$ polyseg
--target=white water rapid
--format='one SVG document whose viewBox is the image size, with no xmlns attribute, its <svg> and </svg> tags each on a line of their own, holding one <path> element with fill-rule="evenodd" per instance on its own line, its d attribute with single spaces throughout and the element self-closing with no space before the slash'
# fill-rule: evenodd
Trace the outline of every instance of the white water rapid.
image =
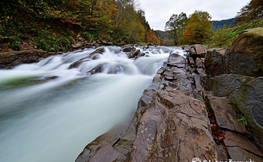
<svg viewBox="0 0 263 162">
<path fill-rule="evenodd" d="M 20 65 L 10 70 L 0 70 L 0 162 L 70 162 L 74 161 L 86 145 L 100 135 L 106 132 L 118 123 L 130 121 L 137 107 L 137 103 L 143 92 L 151 83 L 154 75 L 167 59 L 170 53 L 174 52 L 183 55 L 184 51 L 180 48 L 172 47 L 153 47 L 145 50 L 139 49 L 147 55 L 134 60 L 127 57 L 125 53 L 121 52 L 121 47 L 105 47 L 104 53 L 99 55 L 94 60 L 87 57 L 96 49 L 88 49 L 65 53 L 61 55 L 51 56 L 37 63 Z M 70 66 L 79 60 L 83 61 L 75 66 Z M 94 70 L 98 73 L 93 74 Z"/>
</svg>

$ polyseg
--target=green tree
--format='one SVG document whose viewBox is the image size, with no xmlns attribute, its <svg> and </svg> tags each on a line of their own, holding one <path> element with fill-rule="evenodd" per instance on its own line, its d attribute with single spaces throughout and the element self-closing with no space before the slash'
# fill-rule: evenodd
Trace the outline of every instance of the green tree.
<svg viewBox="0 0 263 162">
<path fill-rule="evenodd" d="M 205 41 L 211 33 L 212 25 L 211 18 L 212 18 L 208 12 L 202 11 L 195 11 L 190 17 L 188 21 L 187 25 L 183 34 L 185 38 L 187 38 L 190 42 L 195 43 L 201 43 Z"/>
<path fill-rule="evenodd" d="M 125 40 L 123 41 L 130 42 L 140 42 L 145 41 L 145 33 L 146 29 L 145 25 L 147 25 L 146 22 L 144 14 L 145 13 L 141 10 L 137 10 L 137 5 L 134 0 L 117 0 L 116 3 L 118 11 L 115 21 L 115 25 L 114 29 L 115 37 L 120 41 Z"/>
<path fill-rule="evenodd" d="M 183 32 L 184 30 L 188 19 L 185 13 L 182 12 L 180 15 L 174 14 L 170 17 L 169 21 L 166 22 L 165 29 L 168 34 L 169 37 L 173 40 L 174 44 L 175 45 L 179 44 L 178 43 L 179 38 L 183 36 Z"/>
<path fill-rule="evenodd" d="M 252 20 L 256 18 L 262 18 L 263 16 L 263 0 L 251 0 L 250 3 L 249 3 L 241 9 L 242 10 L 238 13 L 237 17 L 238 21 L 247 21 Z"/>
</svg>

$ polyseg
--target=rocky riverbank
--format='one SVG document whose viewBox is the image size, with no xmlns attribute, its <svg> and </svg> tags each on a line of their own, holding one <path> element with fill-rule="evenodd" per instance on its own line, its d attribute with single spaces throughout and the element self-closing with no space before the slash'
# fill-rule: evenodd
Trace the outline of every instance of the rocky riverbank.
<svg viewBox="0 0 263 162">
<path fill-rule="evenodd" d="M 46 58 L 50 56 L 64 53 L 63 51 L 53 52 L 48 52 L 41 49 L 36 49 L 37 47 L 36 46 L 32 44 L 27 42 L 23 42 L 23 43 L 19 45 L 19 51 L 14 51 L 11 49 L 7 49 L 6 52 L 0 52 L 0 69 L 10 69 L 14 67 L 23 63 L 30 63 L 39 62 L 41 59 Z M 80 35 L 78 35 L 75 40 L 72 44 L 73 49 L 76 50 L 82 50 L 86 48 L 94 48 L 106 46 L 113 46 L 112 42 L 102 41 L 98 41 L 91 43 L 86 42 Z M 125 45 L 125 43 L 119 43 L 118 46 L 122 46 L 124 52 L 126 52 L 129 58 L 139 57 L 143 54 L 136 50 L 135 46 L 139 46 L 138 44 L 134 45 Z M 153 46 L 153 44 L 149 44 L 144 48 L 149 48 L 149 46 Z"/>
<path fill-rule="evenodd" d="M 76 160 L 77 162 L 88 161 L 104 161 L 102 162 L 112 161 L 192 161 L 193 158 L 199 158 L 203 160 L 223 160 L 225 161 L 229 159 L 247 161 L 263 161 L 262 145 L 263 143 L 262 105 L 263 97 L 262 59 L 263 57 L 262 48 L 263 33 L 261 28 L 247 31 L 241 34 L 233 43 L 230 47 L 221 49 L 207 49 L 202 45 L 187 46 L 183 47 L 190 52 L 186 58 L 175 53 L 171 54 L 167 62 L 163 67 L 159 69 L 150 87 L 146 89 L 138 103 L 137 110 L 128 128 L 115 129 L 101 136 L 86 146 L 83 151 Z"/>
</svg>

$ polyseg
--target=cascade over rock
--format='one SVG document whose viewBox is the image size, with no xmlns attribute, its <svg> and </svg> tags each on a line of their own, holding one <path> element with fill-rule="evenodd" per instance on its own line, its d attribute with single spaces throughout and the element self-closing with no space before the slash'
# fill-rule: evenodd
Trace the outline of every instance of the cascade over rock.
<svg viewBox="0 0 263 162">
<path fill-rule="evenodd" d="M 137 110 L 128 128 L 124 134 L 117 130 L 114 135 L 110 132 L 99 137 L 91 143 L 87 145 L 83 151 L 76 160 L 77 162 L 88 161 L 101 161 L 105 162 L 112 161 L 161 161 L 165 162 L 180 161 L 192 161 L 193 158 L 199 158 L 203 160 L 247 160 L 251 159 L 257 161 L 263 161 L 262 151 L 255 144 L 251 138 L 251 134 L 238 118 L 233 106 L 233 98 L 217 97 L 218 96 L 225 96 L 238 86 L 232 86 L 232 84 L 238 85 L 243 82 L 248 82 L 254 79 L 253 77 L 245 77 L 238 75 L 230 75 L 226 74 L 221 76 L 211 77 L 222 73 L 220 68 L 215 67 L 215 73 L 206 74 L 204 67 L 208 60 L 223 62 L 223 55 L 220 49 L 216 49 L 208 50 L 209 54 L 203 54 L 197 55 L 196 49 L 206 49 L 200 45 L 196 45 L 188 51 L 191 53 L 186 58 L 174 53 L 170 55 L 167 62 L 157 73 L 153 79 L 152 84 L 149 88 L 145 90 L 138 104 Z M 233 77 L 229 81 L 230 85 L 226 86 L 225 90 L 220 90 L 224 85 L 217 82 L 217 78 L 223 78 L 227 76 Z M 241 82 L 236 82 L 235 77 L 240 77 Z M 209 69 L 214 64 L 209 64 Z M 256 112 L 261 111 L 257 107 Z M 190 52 L 195 49 L 195 53 Z M 257 118 L 261 118 L 258 114 Z M 203 58 L 206 55 L 206 60 Z"/>
</svg>

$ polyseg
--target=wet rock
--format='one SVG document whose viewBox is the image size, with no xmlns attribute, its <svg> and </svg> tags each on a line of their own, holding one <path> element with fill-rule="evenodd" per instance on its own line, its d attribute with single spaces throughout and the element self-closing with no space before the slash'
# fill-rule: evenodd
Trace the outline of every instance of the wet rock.
<svg viewBox="0 0 263 162">
<path fill-rule="evenodd" d="M 140 53 L 135 57 L 134 58 L 135 60 L 139 58 L 140 57 L 146 56 L 145 55 L 145 53 Z"/>
<path fill-rule="evenodd" d="M 196 56 L 197 53 L 196 52 L 194 48 L 192 46 L 190 49 L 190 56 L 193 56 L 191 57 Z"/>
<path fill-rule="evenodd" d="M 106 161 L 112 161 L 116 158 L 116 154 L 119 155 L 119 153 L 112 147 L 115 145 L 119 142 L 119 139 L 123 137 L 129 124 L 128 122 L 123 122 L 123 123 L 112 128 L 111 130 L 104 134 L 100 136 L 93 141 L 88 145 L 86 146 L 82 152 L 78 157 L 75 162 L 94 161 Z"/>
<path fill-rule="evenodd" d="M 1 52 L 0 55 L 0 69 L 3 68 L 8 69 L 23 63 L 32 63 L 37 62 L 48 52 L 41 50 L 26 50 L 24 51 L 19 51 L 5 52 Z"/>
<path fill-rule="evenodd" d="M 201 59 L 202 58 L 198 58 L 197 57 L 196 62 L 195 64 L 197 68 L 203 68 L 203 63 Z"/>
<path fill-rule="evenodd" d="M 90 75 L 102 72 L 105 68 L 107 65 L 108 64 L 101 64 L 97 66 L 87 72 L 88 75 Z"/>
<path fill-rule="evenodd" d="M 158 160 L 169 161 L 190 161 L 195 157 L 205 157 L 209 159 L 218 159 L 215 150 L 215 144 L 210 133 L 209 121 L 205 110 L 205 106 L 202 102 L 187 96 L 183 93 L 179 91 L 159 91 L 156 95 L 145 97 L 140 100 L 139 105 L 132 122 L 125 136 L 114 146 L 108 144 L 106 145 L 102 145 L 99 149 L 98 145 L 93 146 L 96 148 L 95 155 L 92 150 L 87 150 L 85 156 L 90 157 L 91 161 L 97 161 L 101 160 L 105 161 L 147 161 L 151 160 L 154 161 Z M 83 161 L 87 159 L 78 158 L 77 161 Z"/>
<path fill-rule="evenodd" d="M 229 72 L 229 73 L 233 74 L 237 74 L 253 76 L 262 76 L 263 74 L 263 28 L 256 28 L 252 29 L 249 29 L 245 31 L 241 34 L 238 37 L 227 49 L 225 57 L 226 65 Z"/>
<path fill-rule="evenodd" d="M 109 71 L 108 74 L 117 74 L 123 71 L 123 66 L 119 65 L 117 66 L 116 66 Z"/>
<path fill-rule="evenodd" d="M 96 49 L 96 50 L 87 56 L 86 56 L 82 58 L 77 61 L 76 61 L 69 66 L 69 69 L 75 68 L 79 67 L 82 63 L 89 61 L 93 59 L 93 60 L 97 58 L 99 56 L 97 55 L 104 54 L 102 53 L 106 51 L 105 50 L 103 47 L 101 48 Z"/>
<path fill-rule="evenodd" d="M 89 58 L 94 59 L 96 59 L 96 56 L 100 54 L 103 54 L 105 51 L 104 47 L 102 47 L 97 49 L 89 55 Z"/>
<path fill-rule="evenodd" d="M 182 46 L 182 48 L 183 49 L 187 52 L 189 52 L 191 47 L 190 45 L 186 45 Z"/>
<path fill-rule="evenodd" d="M 203 90 L 203 86 L 201 84 L 201 79 L 200 75 L 194 75 L 195 89 L 200 92 Z"/>
<path fill-rule="evenodd" d="M 206 98 L 206 102 L 209 107 L 213 110 L 216 119 L 216 123 L 217 123 L 219 127 L 226 129 L 244 134 L 248 133 L 247 132 L 245 127 L 240 120 L 239 122 L 236 115 L 236 113 L 231 105 L 231 101 L 225 97 L 217 97 L 213 96 L 212 98 L 211 96 Z"/>
<path fill-rule="evenodd" d="M 123 42 L 116 44 L 119 46 L 124 46 L 126 44 Z"/>
<path fill-rule="evenodd" d="M 171 54 L 169 58 L 168 59 L 167 65 L 174 66 L 175 66 L 179 68 L 185 68 L 186 61 L 184 57 L 180 55 L 176 54 Z"/>
<path fill-rule="evenodd" d="M 212 76 L 214 76 L 226 73 L 226 69 L 225 60 L 224 55 L 225 57 L 225 52 L 226 50 L 222 48 L 212 48 L 214 49 L 209 49 L 207 52 L 207 56 L 206 54 L 204 65 L 205 65 L 206 73 Z"/>
<path fill-rule="evenodd" d="M 133 58 L 137 57 L 137 59 L 140 54 L 141 56 L 140 50 L 136 50 L 138 51 L 130 51 L 129 56 L 128 54 L 128 58 Z"/>
<path fill-rule="evenodd" d="M 104 40 L 101 42 L 103 44 L 101 45 L 110 46 L 114 44 L 112 42 L 108 42 Z"/>
<path fill-rule="evenodd" d="M 153 79 L 153 83 L 161 83 L 161 82 L 163 78 L 163 74 L 165 69 L 163 68 L 165 67 L 161 67 L 157 72 L 157 73 Z"/>
<path fill-rule="evenodd" d="M 199 44 L 196 44 L 192 46 L 191 45 L 190 56 L 194 58 L 199 57 L 199 58 L 204 57 L 205 57 L 207 50 L 206 52 L 206 48 Z"/>
<path fill-rule="evenodd" d="M 209 123 L 205 109 L 205 106 L 202 102 L 186 96 L 181 91 L 160 91 L 153 100 L 153 106 L 148 109 L 143 115 L 139 123 L 138 130 L 136 134 L 136 138 L 134 142 L 133 149 L 130 154 L 131 161 L 143 161 L 163 159 L 163 161 L 173 161 L 177 160 L 186 161 L 190 161 L 195 157 L 205 157 L 209 159 L 216 159 L 215 149 L 214 151 L 215 144 L 210 133 L 209 127 Z"/>
<path fill-rule="evenodd" d="M 189 62 L 192 67 L 194 67 L 195 63 L 193 58 L 191 57 L 189 57 Z"/>
<path fill-rule="evenodd" d="M 231 159 L 234 160 L 239 160 L 248 161 L 252 160 L 256 162 L 259 161 L 263 161 L 263 153 L 250 141 L 244 136 L 240 134 L 235 133 L 230 131 L 226 131 L 224 143 L 225 143 L 227 149 Z"/>
<path fill-rule="evenodd" d="M 221 133 L 223 134 L 225 130 L 229 130 L 241 133 L 246 134 L 247 132 L 243 125 L 237 120 L 229 100 L 226 98 L 213 97 L 213 92 L 204 90 L 202 86 L 204 84 L 208 87 L 214 90 L 216 94 L 227 95 L 231 94 L 256 78 L 252 77 L 246 77 L 239 75 L 220 75 L 213 78 L 205 75 L 203 68 L 190 67 L 185 58 L 176 54 L 171 54 L 167 62 L 163 67 L 159 69 L 150 87 L 144 91 L 143 95 L 139 101 L 137 110 L 124 136 L 118 139 L 90 147 L 82 154 L 94 161 L 102 160 L 103 161 L 132 161 L 191 161 L 194 157 L 198 157 L 213 160 L 217 159 L 222 160 L 228 160 L 231 151 L 231 158 L 235 158 L 234 153 L 240 151 L 238 145 L 233 147 L 228 143 L 227 148 L 223 145 L 217 146 L 214 141 L 208 116 L 202 96 L 208 98 L 209 105 L 215 113 L 217 126 L 222 128 Z M 255 160 L 262 155 L 252 153 L 243 149 L 240 150 L 256 156 Z M 251 142 L 248 147 L 256 146 Z M 202 63 L 204 59 L 198 60 L 197 57 L 195 59 Z M 225 138 L 227 143 L 229 138 Z M 246 155 L 248 158 L 253 156 Z M 233 102 L 234 97 L 230 100 Z M 221 138 L 222 143 L 224 138 Z M 257 96 L 261 99 L 260 95 Z"/>
<path fill-rule="evenodd" d="M 127 45 L 123 47 L 123 52 L 128 52 L 135 51 L 137 49 L 133 46 L 131 45 Z"/>
<path fill-rule="evenodd" d="M 181 68 L 173 67 L 168 67 L 170 68 L 166 68 L 165 73 L 164 72 L 165 79 L 170 80 L 183 79 L 181 78 L 187 79 L 186 70 Z"/>
</svg>

